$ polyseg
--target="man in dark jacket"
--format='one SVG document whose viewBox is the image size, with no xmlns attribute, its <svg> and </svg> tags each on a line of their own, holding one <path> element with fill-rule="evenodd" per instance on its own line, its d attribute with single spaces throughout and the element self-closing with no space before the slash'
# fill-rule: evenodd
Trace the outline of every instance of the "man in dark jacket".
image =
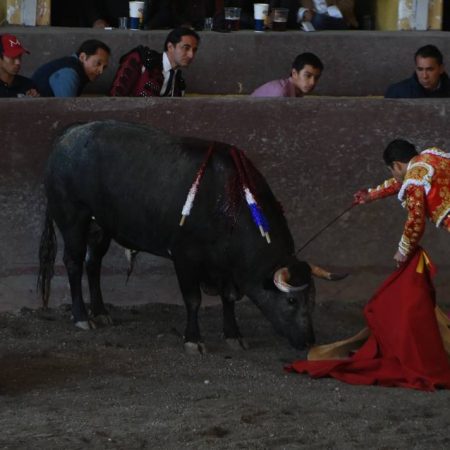
<svg viewBox="0 0 450 450">
<path fill-rule="evenodd" d="M 450 97 L 450 81 L 445 71 L 442 54 L 436 46 L 432 45 L 427 45 L 418 49 L 415 55 L 415 62 L 416 68 L 415 73 L 412 77 L 392 85 L 386 90 L 385 98 L 439 98 Z"/>
<path fill-rule="evenodd" d="M 32 78 L 37 86 L 41 96 L 50 97 L 75 97 L 80 96 L 86 84 L 97 79 L 107 67 L 109 61 L 110 51 L 109 47 L 101 41 L 95 40 L 88 40 L 83 42 L 77 52 L 70 56 L 60 58 L 49 62 L 37 69 Z"/>
<path fill-rule="evenodd" d="M 200 40 L 199 36 L 193 29 L 180 27 L 169 32 L 164 45 L 164 53 L 160 53 L 147 47 L 139 46 L 133 49 L 122 57 L 110 91 L 110 96 L 150 97 L 155 96 L 162 96 L 179 97 L 184 95 L 185 83 L 180 69 L 189 66 L 195 58 Z"/>
</svg>

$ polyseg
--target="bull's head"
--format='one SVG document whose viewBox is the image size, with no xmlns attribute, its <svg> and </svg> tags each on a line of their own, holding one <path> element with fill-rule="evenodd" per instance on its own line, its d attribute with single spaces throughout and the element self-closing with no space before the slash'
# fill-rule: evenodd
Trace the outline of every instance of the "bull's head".
<svg viewBox="0 0 450 450">
<path fill-rule="evenodd" d="M 311 318 L 314 301 L 314 285 L 311 275 L 311 269 L 308 264 L 294 259 L 291 264 L 284 266 L 269 274 L 256 285 L 250 287 L 248 295 L 272 324 L 277 333 L 287 338 L 294 348 L 302 349 L 314 343 L 314 335 Z"/>
<path fill-rule="evenodd" d="M 294 348 L 303 349 L 313 344 L 315 340 L 311 316 L 314 307 L 315 289 L 312 275 L 331 280 L 340 279 L 346 276 L 331 273 L 317 266 L 295 260 L 292 263 L 275 271 L 269 282 L 265 283 L 264 288 L 257 293 L 249 293 L 249 297 L 257 304 L 279 334 L 285 336 Z"/>
</svg>

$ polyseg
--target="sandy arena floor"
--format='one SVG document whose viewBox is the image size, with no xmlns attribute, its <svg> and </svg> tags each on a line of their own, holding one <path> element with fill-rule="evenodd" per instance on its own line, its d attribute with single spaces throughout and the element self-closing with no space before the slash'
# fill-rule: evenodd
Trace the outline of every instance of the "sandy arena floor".
<svg viewBox="0 0 450 450">
<path fill-rule="evenodd" d="M 25 308 L 16 314 L 0 313 L 0 449 L 179 449 L 183 448 L 206 449 L 359 449 L 363 447 L 382 449 L 445 449 L 450 447 L 449 421 L 450 413 L 450 391 L 427 393 L 397 388 L 350 386 L 331 379 L 313 380 L 306 376 L 285 373 L 282 365 L 305 355 L 290 348 L 285 340 L 275 336 L 270 325 L 251 302 L 244 300 L 237 305 L 238 320 L 250 346 L 248 351 L 231 351 L 221 338 L 221 313 L 219 305 L 202 308 L 201 327 L 209 352 L 203 356 L 189 356 L 184 353 L 182 343 L 185 315 L 184 308 L 178 305 L 152 304 L 126 308 L 109 306 L 115 326 L 87 332 L 77 330 L 71 325 L 69 307 L 65 305 L 45 312 Z M 362 303 L 348 303 L 323 300 L 315 309 L 317 340 L 325 342 L 348 336 L 362 326 Z"/>
</svg>

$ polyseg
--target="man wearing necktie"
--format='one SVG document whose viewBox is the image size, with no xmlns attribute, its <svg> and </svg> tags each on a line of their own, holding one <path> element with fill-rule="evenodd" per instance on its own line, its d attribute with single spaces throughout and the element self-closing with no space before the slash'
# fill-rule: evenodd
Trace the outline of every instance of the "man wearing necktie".
<svg viewBox="0 0 450 450">
<path fill-rule="evenodd" d="M 122 57 L 110 91 L 110 96 L 165 96 L 180 97 L 184 95 L 185 89 L 185 83 L 182 75 L 181 68 L 188 67 L 194 60 L 200 40 L 199 36 L 193 29 L 181 27 L 171 31 L 167 37 L 164 46 L 164 53 L 160 53 L 143 46 L 138 46 Z"/>
</svg>

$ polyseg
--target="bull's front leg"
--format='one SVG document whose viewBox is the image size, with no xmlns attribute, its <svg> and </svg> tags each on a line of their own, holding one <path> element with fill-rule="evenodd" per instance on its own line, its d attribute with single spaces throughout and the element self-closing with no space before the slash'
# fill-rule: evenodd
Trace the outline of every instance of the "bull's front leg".
<svg viewBox="0 0 450 450">
<path fill-rule="evenodd" d="M 198 314 L 201 303 L 201 297 L 200 284 L 198 280 L 197 272 L 191 263 L 174 259 L 174 263 L 179 285 L 185 305 L 187 314 L 187 323 L 184 335 L 184 342 L 185 351 L 190 354 L 206 353 L 206 349 L 201 336 L 198 321 Z"/>
<path fill-rule="evenodd" d="M 235 316 L 235 301 L 227 296 L 222 294 L 221 297 L 223 308 L 223 330 L 225 339 L 228 346 L 234 350 L 248 349 L 249 348 L 247 343 L 243 337 L 239 329 Z"/>
</svg>

